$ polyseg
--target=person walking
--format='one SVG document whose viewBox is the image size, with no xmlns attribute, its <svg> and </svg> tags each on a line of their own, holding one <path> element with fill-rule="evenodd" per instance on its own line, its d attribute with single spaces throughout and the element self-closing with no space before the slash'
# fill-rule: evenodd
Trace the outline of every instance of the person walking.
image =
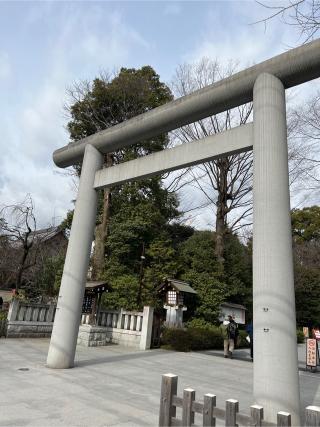
<svg viewBox="0 0 320 427">
<path fill-rule="evenodd" d="M 229 323 L 227 327 L 228 339 L 228 350 L 229 356 L 232 360 L 233 354 L 233 352 L 237 342 L 238 334 L 238 326 L 231 315 L 229 315 L 228 318 Z"/>
<path fill-rule="evenodd" d="M 227 358 L 228 356 L 228 349 L 229 345 L 228 340 L 228 335 L 227 328 L 229 324 L 229 321 L 227 316 L 226 316 L 223 322 L 220 326 L 221 334 L 223 339 L 224 345 L 224 357 Z"/>
<path fill-rule="evenodd" d="M 238 326 L 231 315 L 230 315 L 225 318 L 225 319 L 220 327 L 221 328 L 222 336 L 224 340 L 224 356 L 225 358 L 230 357 L 232 360 L 234 348 L 238 333 Z"/>
</svg>

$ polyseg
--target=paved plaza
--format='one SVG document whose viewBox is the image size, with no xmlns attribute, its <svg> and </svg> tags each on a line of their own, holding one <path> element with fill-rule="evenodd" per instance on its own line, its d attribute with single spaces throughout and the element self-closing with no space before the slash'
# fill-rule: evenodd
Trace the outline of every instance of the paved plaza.
<svg viewBox="0 0 320 427">
<path fill-rule="evenodd" d="M 54 370 L 45 368 L 49 339 L 6 339 L 0 338 L 0 380 L 1 388 L 0 411 L 0 426 L 133 426 L 157 426 L 158 420 L 161 374 L 170 372 L 179 375 L 178 394 L 181 395 L 183 388 L 190 387 L 196 389 L 196 399 L 201 400 L 204 393 L 213 393 L 217 395 L 217 406 L 223 408 L 225 399 L 234 398 L 240 400 L 240 412 L 247 413 L 249 406 L 253 403 L 252 392 L 252 367 L 247 350 L 236 350 L 234 360 L 224 359 L 219 351 L 180 353 L 158 349 L 147 351 L 135 351 L 115 345 L 95 348 L 77 348 L 76 368 L 64 370 Z M 304 345 L 299 345 L 301 397 L 303 407 L 311 404 L 320 405 L 319 373 L 312 374 L 304 371 Z"/>
</svg>

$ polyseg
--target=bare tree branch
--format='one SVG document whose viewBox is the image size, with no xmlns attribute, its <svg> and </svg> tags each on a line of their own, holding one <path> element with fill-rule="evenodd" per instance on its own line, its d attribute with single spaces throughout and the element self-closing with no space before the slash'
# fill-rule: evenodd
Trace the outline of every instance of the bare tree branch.
<svg viewBox="0 0 320 427">
<path fill-rule="evenodd" d="M 14 278 L 16 291 L 22 286 L 24 279 L 24 273 L 36 265 L 42 242 L 46 239 L 47 235 L 45 232 L 40 235 L 36 233 L 37 226 L 34 211 L 34 204 L 30 195 L 27 195 L 23 202 L 5 206 L 0 209 L 0 250 L 3 254 L 0 258 L 0 270 L 2 277 L 4 272 L 8 272 L 10 278 Z"/>
<path fill-rule="evenodd" d="M 319 31 L 320 27 L 320 0 L 287 0 L 285 5 L 269 5 L 263 2 L 255 1 L 270 13 L 264 18 L 252 23 L 252 25 L 256 24 L 263 23 L 266 29 L 267 23 L 280 17 L 285 24 L 298 28 L 300 32 L 300 36 L 303 37 L 303 42 L 306 43 L 315 37 Z"/>
<path fill-rule="evenodd" d="M 232 229 L 233 224 L 238 226 L 246 216 L 242 210 L 247 212 L 251 197 L 252 153 L 244 153 L 239 155 L 228 156 L 214 161 L 207 162 L 199 166 L 187 169 L 178 177 L 175 173 L 174 184 L 179 183 L 179 189 L 187 186 L 198 189 L 203 195 L 206 202 L 201 205 L 211 204 L 216 213 L 215 218 L 217 243 L 221 235 L 220 244 L 216 252 L 218 259 L 223 259 L 223 236 L 227 229 Z M 193 64 L 185 64 L 178 67 L 172 85 L 172 89 L 177 97 L 184 96 L 233 73 L 237 65 L 231 61 L 226 68 L 221 67 L 217 60 L 213 61 L 204 57 L 200 62 Z M 178 143 L 186 143 L 204 138 L 210 135 L 218 133 L 246 123 L 251 118 L 252 110 L 252 104 L 247 104 L 236 109 L 212 116 L 183 127 L 173 132 L 173 136 Z M 229 222 L 227 217 L 232 213 Z M 214 214 L 211 221 L 214 222 Z"/>
</svg>

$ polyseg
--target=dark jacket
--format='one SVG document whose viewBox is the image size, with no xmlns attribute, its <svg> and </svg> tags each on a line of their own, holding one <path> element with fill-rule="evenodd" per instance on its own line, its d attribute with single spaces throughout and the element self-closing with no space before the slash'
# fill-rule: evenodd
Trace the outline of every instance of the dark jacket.
<svg viewBox="0 0 320 427">
<path fill-rule="evenodd" d="M 252 322 L 248 324 L 246 328 L 246 330 L 250 338 L 251 341 L 253 338 L 253 326 Z"/>
<path fill-rule="evenodd" d="M 228 336 L 229 339 L 232 339 L 236 341 L 238 336 L 238 327 L 237 323 L 233 320 L 231 320 L 227 328 Z"/>
</svg>

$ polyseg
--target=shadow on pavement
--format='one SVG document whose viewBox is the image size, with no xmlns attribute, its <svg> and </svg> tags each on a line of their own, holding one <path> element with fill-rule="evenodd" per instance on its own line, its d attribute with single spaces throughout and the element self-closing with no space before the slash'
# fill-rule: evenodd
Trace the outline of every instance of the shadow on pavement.
<svg viewBox="0 0 320 427">
<path fill-rule="evenodd" d="M 246 362 L 252 363 L 249 352 L 249 350 L 241 349 L 236 349 L 233 353 L 233 360 L 238 360 Z M 217 357 L 224 358 L 224 356 L 223 351 L 215 350 L 204 350 L 196 352 L 199 353 Z"/>
<path fill-rule="evenodd" d="M 101 364 L 119 362 L 129 360 L 151 357 L 155 356 L 159 354 L 159 350 L 152 350 L 148 352 L 142 351 L 138 353 L 132 353 L 120 355 L 110 356 L 96 359 L 80 360 L 75 362 L 74 368 L 86 366 L 96 365 Z"/>
</svg>

